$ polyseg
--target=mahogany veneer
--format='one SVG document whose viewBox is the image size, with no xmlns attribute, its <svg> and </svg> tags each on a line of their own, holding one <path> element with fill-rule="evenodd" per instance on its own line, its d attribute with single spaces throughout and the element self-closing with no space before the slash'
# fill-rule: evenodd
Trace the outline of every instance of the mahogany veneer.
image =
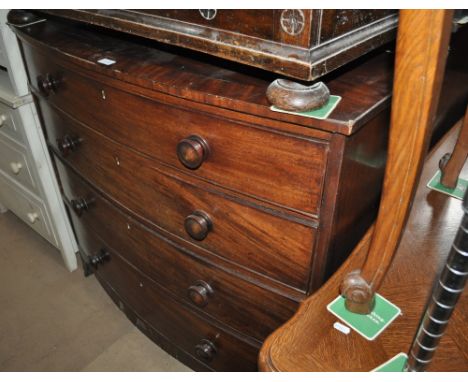
<svg viewBox="0 0 468 382">
<path fill-rule="evenodd" d="M 324 79 L 332 92 L 344 98 L 328 119 L 318 120 L 270 111 L 265 93 L 273 74 L 230 65 L 200 56 L 189 58 L 184 51 L 135 38 L 56 19 L 16 29 L 22 45 L 30 82 L 60 180 L 64 199 L 69 211 L 87 270 L 94 270 L 101 284 L 130 319 L 153 340 L 196 370 L 254 370 L 260 344 L 272 331 L 292 316 L 300 301 L 319 287 L 347 256 L 374 219 L 384 170 L 389 111 L 392 54 L 380 52 Z M 108 57 L 117 62 L 107 67 L 96 61 Z"/>
</svg>

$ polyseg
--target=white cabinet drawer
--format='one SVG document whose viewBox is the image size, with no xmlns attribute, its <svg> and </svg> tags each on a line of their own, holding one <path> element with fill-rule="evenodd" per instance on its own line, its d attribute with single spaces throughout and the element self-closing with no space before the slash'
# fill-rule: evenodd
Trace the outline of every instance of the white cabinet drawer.
<svg viewBox="0 0 468 382">
<path fill-rule="evenodd" d="M 5 67 L 7 66 L 7 61 L 3 50 L 1 46 L 0 47 L 0 66 Z"/>
<path fill-rule="evenodd" d="M 17 115 L 18 111 L 0 102 L 0 132 L 20 142 L 23 142 L 23 137 L 21 129 L 21 124 L 19 116 Z"/>
<path fill-rule="evenodd" d="M 49 218 L 45 209 L 43 202 L 36 197 L 15 184 L 14 182 L 3 175 L 0 175 L 0 197 L 1 203 L 28 224 L 32 228 L 52 243 L 53 245 L 57 245 L 55 237 L 51 230 Z"/>
<path fill-rule="evenodd" d="M 0 135 L 0 170 L 14 179 L 30 190 L 36 192 L 37 188 L 34 179 L 33 173 L 34 169 L 33 165 L 30 162 L 22 147 L 8 138 Z"/>
</svg>

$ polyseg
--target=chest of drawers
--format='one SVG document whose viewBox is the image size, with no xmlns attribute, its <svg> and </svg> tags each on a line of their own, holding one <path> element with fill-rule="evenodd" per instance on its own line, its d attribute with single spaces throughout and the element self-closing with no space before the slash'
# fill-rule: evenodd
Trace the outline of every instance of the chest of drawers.
<svg viewBox="0 0 468 382">
<path fill-rule="evenodd" d="M 29 79 L 62 188 L 62 195 L 72 220 L 86 270 L 94 273 L 119 308 L 151 339 L 196 370 L 256 370 L 258 349 L 266 336 L 291 316 L 302 299 L 319 287 L 344 259 L 371 223 L 376 213 L 383 174 L 389 113 L 392 56 L 382 52 L 327 78 L 327 86 L 343 99 L 328 119 L 321 120 L 270 111 L 264 92 L 271 81 L 271 74 L 235 66 L 141 39 L 51 19 L 15 30 L 21 42 Z M 102 65 L 103 59 L 112 60 L 112 65 Z"/>
</svg>

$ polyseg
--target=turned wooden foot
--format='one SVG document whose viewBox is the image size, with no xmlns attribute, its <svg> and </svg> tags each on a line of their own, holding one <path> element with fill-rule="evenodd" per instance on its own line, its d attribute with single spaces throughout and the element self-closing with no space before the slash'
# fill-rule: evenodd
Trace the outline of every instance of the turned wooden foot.
<svg viewBox="0 0 468 382">
<path fill-rule="evenodd" d="M 320 108 L 328 102 L 330 95 L 329 89 L 327 87 L 323 82 L 320 82 L 307 86 L 285 79 L 277 79 L 269 85 L 266 94 L 270 103 L 276 107 L 284 110 L 297 112 L 308 111 Z"/>
<path fill-rule="evenodd" d="M 465 114 L 464 119 L 459 121 L 457 124 L 461 124 L 461 130 L 452 154 L 446 154 L 440 159 L 439 166 L 442 173 L 441 178 L 441 184 L 449 188 L 456 188 L 458 178 L 466 160 L 468 153 L 468 106 Z"/>
<path fill-rule="evenodd" d="M 366 315 L 371 313 L 375 306 L 375 293 L 373 289 L 361 275 L 359 271 L 353 271 L 346 276 L 340 286 L 340 293 L 345 299 L 345 306 L 347 310 L 354 313 Z"/>
</svg>

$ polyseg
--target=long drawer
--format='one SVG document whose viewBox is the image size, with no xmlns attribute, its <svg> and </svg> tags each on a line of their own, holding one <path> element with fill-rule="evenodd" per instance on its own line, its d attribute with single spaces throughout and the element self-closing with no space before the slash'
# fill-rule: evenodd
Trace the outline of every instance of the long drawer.
<svg viewBox="0 0 468 382">
<path fill-rule="evenodd" d="M 37 191 L 37 190 L 32 171 L 34 167 L 30 164 L 24 148 L 7 137 L 0 135 L 0 170 L 7 174 L 27 188 L 32 191 Z"/>
<path fill-rule="evenodd" d="M 258 126 L 243 124 L 183 107 L 128 93 L 83 76 L 58 65 L 24 44 L 30 78 L 33 87 L 42 89 L 42 93 L 47 94 L 47 100 L 99 132 L 163 162 L 219 185 L 282 206 L 314 215 L 319 214 L 328 147 L 325 142 L 266 130 Z M 179 161 L 177 147 L 180 142 L 179 154 L 190 167 L 200 164 L 197 169 L 189 169 Z"/>
<path fill-rule="evenodd" d="M 164 229 L 198 246 L 243 266 L 301 290 L 306 290 L 316 233 L 314 222 L 283 218 L 256 207 L 215 192 L 169 168 L 157 165 L 155 161 L 141 155 L 105 137 L 91 129 L 45 106 L 43 113 L 49 143 L 60 157 L 66 156 L 65 160 L 86 179 L 127 208 Z M 74 142 L 74 151 L 66 152 L 60 148 L 67 139 Z M 63 154 L 58 154 L 61 149 Z"/>
<path fill-rule="evenodd" d="M 178 346 L 187 354 L 205 364 L 208 369 L 228 371 L 256 371 L 258 347 L 255 343 L 247 343 L 225 329 L 203 319 L 191 309 L 170 297 L 154 282 L 127 262 L 116 252 L 96 236 L 78 227 L 76 231 L 80 248 L 84 255 L 89 257 L 105 251 L 108 255 L 105 261 L 97 267 L 96 272 L 99 278 L 109 285 L 122 300 L 121 308 L 127 307 L 136 312 L 142 321 L 139 326 L 149 325 L 164 337 Z"/>
<path fill-rule="evenodd" d="M 56 163 L 74 226 L 80 231 L 91 231 L 118 250 L 124 258 L 161 285 L 195 307 L 245 334 L 261 341 L 274 330 L 291 317 L 297 307 L 298 303 L 252 284 L 199 260 L 186 249 L 168 240 L 155 232 L 148 229 L 126 214 L 120 211 L 79 178 L 75 173 L 57 160 Z"/>
</svg>

